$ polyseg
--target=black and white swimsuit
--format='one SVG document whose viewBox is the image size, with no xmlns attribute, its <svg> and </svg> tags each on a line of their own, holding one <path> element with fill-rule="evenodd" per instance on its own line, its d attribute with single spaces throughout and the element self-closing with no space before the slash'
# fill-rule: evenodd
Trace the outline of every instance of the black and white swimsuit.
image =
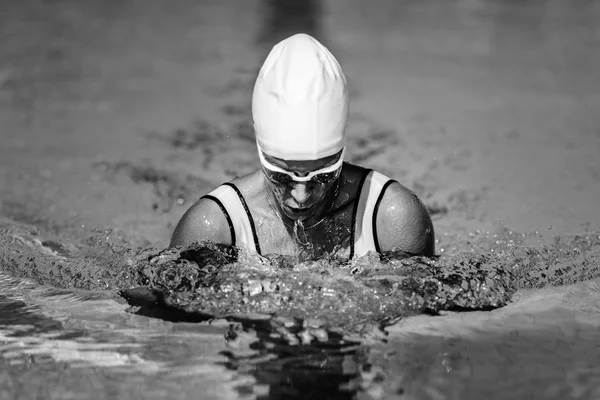
<svg viewBox="0 0 600 400">
<path fill-rule="evenodd" d="M 380 252 L 376 231 L 376 218 L 379 205 L 387 187 L 395 181 L 376 171 L 370 170 L 361 182 L 358 201 L 355 207 L 352 221 L 350 258 L 363 256 L 370 251 Z M 250 250 L 261 254 L 260 243 L 256 231 L 254 220 L 246 202 L 240 190 L 233 183 L 229 182 L 222 185 L 203 197 L 215 201 L 220 207 L 229 223 L 232 245 L 242 245 Z"/>
</svg>

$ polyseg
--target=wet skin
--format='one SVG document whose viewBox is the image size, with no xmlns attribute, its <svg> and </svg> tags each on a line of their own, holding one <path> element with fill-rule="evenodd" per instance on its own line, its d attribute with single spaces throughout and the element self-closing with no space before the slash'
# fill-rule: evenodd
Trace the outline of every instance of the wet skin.
<svg viewBox="0 0 600 400">
<path fill-rule="evenodd" d="M 315 223 L 328 212 L 335 199 L 338 180 L 324 185 L 318 183 L 293 181 L 286 184 L 275 184 L 265 177 L 265 185 L 270 202 L 275 206 L 283 218 L 288 218 L 290 222 L 298 220 L 307 225 Z M 300 177 L 304 176 L 311 172 L 333 165 L 341 156 L 341 151 L 334 155 L 316 160 L 286 160 L 269 156 L 265 154 L 265 158 L 271 163 Z"/>
<path fill-rule="evenodd" d="M 324 256 L 337 245 L 342 245 L 341 254 L 349 254 L 350 233 L 353 221 L 351 212 L 361 178 L 369 170 L 345 162 L 340 177 L 336 180 L 324 185 L 313 182 L 288 181 L 284 184 L 277 184 L 270 181 L 264 169 L 236 179 L 232 181 L 239 189 L 246 200 L 256 225 L 262 254 L 294 255 L 309 248 L 316 249 L 310 258 Z M 387 188 L 381 199 L 374 223 L 380 251 L 400 250 L 408 254 L 429 256 L 435 253 L 433 225 L 426 208 L 414 193 L 397 182 L 393 182 Z M 202 198 L 184 214 L 174 230 L 170 246 L 184 246 L 197 242 L 207 241 L 231 245 L 232 239 L 228 221 L 220 208 L 214 201 Z M 303 161 L 279 159 L 265 155 L 265 160 L 274 166 L 295 173 L 299 177 L 334 164 L 338 159 L 337 155 L 316 160 Z M 312 231 L 311 227 L 318 224 L 319 228 Z M 299 228 L 300 238 L 295 232 Z M 329 222 L 321 224 L 322 219 Z"/>
</svg>

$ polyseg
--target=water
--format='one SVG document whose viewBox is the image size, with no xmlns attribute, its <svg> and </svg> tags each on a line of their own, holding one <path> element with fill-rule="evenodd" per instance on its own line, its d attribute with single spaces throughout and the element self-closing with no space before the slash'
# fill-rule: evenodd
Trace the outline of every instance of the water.
<svg viewBox="0 0 600 400">
<path fill-rule="evenodd" d="M 138 294 L 125 301 L 113 286 L 97 291 L 60 289 L 0 274 L 0 353 L 2 357 L 2 393 L 8 397 L 45 395 L 51 398 L 125 398 L 129 396 L 191 398 L 201 389 L 203 398 L 333 398 L 445 398 L 477 398 L 484 396 L 495 398 L 592 398 L 597 394 L 600 328 L 600 280 L 588 280 L 574 285 L 521 290 L 513 296 L 513 303 L 491 311 L 451 312 L 438 317 L 426 316 L 404 318 L 387 329 L 387 335 L 376 329 L 357 335 L 334 328 L 328 335 L 315 324 L 315 330 L 304 329 L 305 322 L 286 319 L 274 323 L 261 314 L 224 320 L 161 305 Z M 540 280 L 554 281 L 553 275 L 570 282 L 580 273 L 598 276 L 599 235 L 590 235 L 582 242 L 561 239 L 560 252 L 537 253 L 533 248 L 517 247 L 537 236 L 503 232 L 472 235 L 471 250 L 478 253 L 491 254 L 515 249 L 521 263 L 529 263 L 530 277 L 521 281 L 524 286 L 537 285 L 528 278 L 541 274 Z M 14 271 L 18 275 L 32 275 L 46 282 L 40 275 L 55 273 L 59 269 L 41 268 L 44 258 L 72 266 L 74 261 L 93 267 L 88 258 L 66 252 L 59 242 L 47 247 L 46 234 L 26 224 L 4 220 L 0 238 L 4 263 L 11 263 L 9 253 L 24 254 L 32 263 L 22 265 L 31 271 Z M 86 285 L 75 266 L 53 281 L 62 286 L 106 287 L 93 279 Z M 96 262 L 102 267 L 102 246 L 97 246 Z M 39 386 L 24 385 L 33 376 L 39 376 Z M 303 308 L 300 296 L 296 308 Z M 115 265 L 105 264 L 107 272 Z M 540 263 L 540 255 L 548 260 Z"/>
<path fill-rule="evenodd" d="M 181 324 L 177 326 L 157 319 L 141 317 L 125 312 L 127 305 L 105 295 L 89 293 L 75 293 L 38 287 L 2 275 L 0 283 L 3 294 L 0 321 L 0 338 L 2 359 L 1 398 L 9 398 L 126 398 L 132 395 L 147 398 L 160 398 L 166 395 L 176 398 L 187 398 L 201 387 L 208 397 L 221 398 L 235 380 L 226 370 L 215 365 L 224 358 L 210 349 L 222 339 L 222 329 L 203 326 Z M 195 376 L 194 382 L 183 384 L 189 376 Z M 172 389 L 181 386 L 177 391 Z"/>
<path fill-rule="evenodd" d="M 269 330 L 249 321 L 244 324 L 253 334 L 240 332 L 250 340 L 225 347 L 225 337 L 230 325 L 226 321 L 186 322 L 171 313 L 131 310 L 124 301 L 104 293 L 86 293 L 44 288 L 0 274 L 0 287 L 5 296 L 0 297 L 0 354 L 2 358 L 0 378 L 2 398 L 129 398 L 133 397 L 152 398 L 237 398 L 251 394 L 271 398 L 284 398 L 291 395 L 297 398 L 349 398 L 351 391 L 340 392 L 339 386 L 358 374 L 351 368 L 360 362 L 356 343 L 338 344 L 333 336 L 327 344 L 299 349 L 280 340 L 270 339 Z M 343 367 L 343 363 L 350 364 L 350 371 Z M 166 322 L 159 317 L 178 322 Z M 28 384 L 35 376 L 34 385 Z"/>
<path fill-rule="evenodd" d="M 174 223 L 194 199 L 228 178 L 257 167 L 247 109 L 253 77 L 272 43 L 299 29 L 325 42 L 341 61 L 351 83 L 352 113 L 348 127 L 350 160 L 379 169 L 414 189 L 434 213 L 438 252 L 445 255 L 467 250 L 488 254 L 506 246 L 493 233 L 497 227 L 532 233 L 525 244 L 539 248 L 556 236 L 598 232 L 600 224 L 596 216 L 600 194 L 599 133 L 600 8 L 597 2 L 456 0 L 386 1 L 191 1 L 131 0 L 115 2 L 27 0 L 0 4 L 0 213 L 3 227 L 21 239 L 13 247 L 61 258 L 91 238 L 127 246 L 165 246 Z M 110 288 L 94 292 L 52 288 L 0 273 L 0 398 L 286 398 L 513 399 L 593 399 L 599 397 L 600 292 L 597 280 L 565 287 L 518 291 L 516 302 L 498 310 L 412 317 L 391 326 L 385 343 L 376 339 L 363 345 L 337 338 L 309 347 L 292 347 L 271 337 L 263 322 L 240 321 L 233 339 L 229 322 L 127 303 Z"/>
</svg>

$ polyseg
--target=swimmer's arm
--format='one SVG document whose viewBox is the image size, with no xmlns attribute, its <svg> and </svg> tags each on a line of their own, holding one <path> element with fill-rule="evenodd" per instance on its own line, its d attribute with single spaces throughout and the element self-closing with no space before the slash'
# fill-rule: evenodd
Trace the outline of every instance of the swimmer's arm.
<svg viewBox="0 0 600 400">
<path fill-rule="evenodd" d="M 433 256 L 435 252 L 434 228 L 429 214 L 425 206 L 413 192 L 398 183 L 394 182 L 387 187 L 378 209 L 376 217 L 376 232 L 381 252 L 400 250 L 411 255 Z"/>
<path fill-rule="evenodd" d="M 230 245 L 231 244 L 231 235 L 228 222 L 223 212 L 217 203 L 210 199 L 202 198 L 188 209 L 178 223 L 172 235 L 170 243 L 170 247 L 174 247 L 179 245 L 184 246 L 197 242 L 208 241 Z"/>
</svg>

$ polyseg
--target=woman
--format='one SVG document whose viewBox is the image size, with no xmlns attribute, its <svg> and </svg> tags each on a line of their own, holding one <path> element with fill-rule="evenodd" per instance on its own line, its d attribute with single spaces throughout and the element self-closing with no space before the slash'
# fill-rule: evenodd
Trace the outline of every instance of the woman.
<svg viewBox="0 0 600 400">
<path fill-rule="evenodd" d="M 381 252 L 396 250 L 413 255 L 434 255 L 434 234 L 431 219 L 425 207 L 415 194 L 395 181 L 375 171 L 344 162 L 345 144 L 345 130 L 348 114 L 348 95 L 346 78 L 339 64 L 330 52 L 313 37 L 303 34 L 297 34 L 282 41 L 273 48 L 260 70 L 253 92 L 252 111 L 261 170 L 224 184 L 202 198 L 185 213 L 174 230 L 170 246 L 185 245 L 203 240 L 246 247 L 260 254 L 296 255 L 301 259 L 314 259 L 329 254 L 350 258 L 365 255 L 370 251 Z"/>
</svg>

